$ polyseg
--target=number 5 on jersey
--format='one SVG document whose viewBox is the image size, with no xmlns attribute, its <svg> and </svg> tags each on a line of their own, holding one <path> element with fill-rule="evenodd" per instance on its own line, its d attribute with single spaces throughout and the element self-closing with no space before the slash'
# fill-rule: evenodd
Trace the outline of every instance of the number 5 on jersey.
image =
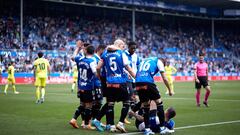
<svg viewBox="0 0 240 135">
<path fill-rule="evenodd" d="M 116 71 L 117 69 L 116 57 L 111 57 L 109 58 L 110 62 L 110 67 L 112 71 Z"/>
</svg>

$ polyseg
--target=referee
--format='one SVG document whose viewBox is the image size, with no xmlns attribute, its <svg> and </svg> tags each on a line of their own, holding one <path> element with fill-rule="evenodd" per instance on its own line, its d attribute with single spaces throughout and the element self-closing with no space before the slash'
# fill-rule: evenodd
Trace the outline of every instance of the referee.
<svg viewBox="0 0 240 135">
<path fill-rule="evenodd" d="M 195 88 L 197 89 L 196 93 L 195 97 L 196 95 L 196 101 L 197 107 L 200 107 L 200 97 L 201 93 L 200 93 L 202 85 L 206 90 L 205 96 L 203 104 L 207 107 L 209 106 L 208 103 L 208 98 L 210 94 L 211 90 L 208 82 L 208 65 L 204 60 L 204 56 L 205 55 L 201 54 L 199 56 L 199 61 L 195 64 L 194 69 L 195 84 Z"/>
</svg>

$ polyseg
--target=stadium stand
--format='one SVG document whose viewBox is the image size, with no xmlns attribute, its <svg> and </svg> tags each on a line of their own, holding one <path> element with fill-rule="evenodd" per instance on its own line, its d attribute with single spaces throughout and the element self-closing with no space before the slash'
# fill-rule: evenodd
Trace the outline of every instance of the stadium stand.
<svg viewBox="0 0 240 135">
<path fill-rule="evenodd" d="M 19 18 L 14 12 L 9 15 L 1 15 L 0 20 L 0 44 L 1 48 L 0 52 L 2 60 L 3 71 L 5 71 L 9 60 L 15 60 L 17 63 L 16 71 L 23 72 L 31 72 L 31 65 L 36 56 L 36 52 L 39 50 L 46 50 L 47 57 L 51 63 L 53 72 L 70 72 L 72 65 L 70 59 L 76 40 L 79 39 L 90 43 L 95 46 L 102 44 L 111 44 L 115 39 L 120 37 L 128 41 L 132 40 L 132 29 L 131 20 L 127 18 L 117 20 L 108 16 L 101 16 L 94 14 L 81 14 L 78 16 L 74 15 L 70 17 L 67 15 L 61 14 L 61 16 L 40 14 L 38 13 L 30 15 L 28 13 L 24 18 L 23 45 L 20 44 L 20 22 Z M 212 46 L 211 35 L 211 21 L 199 20 L 189 18 L 169 16 L 163 16 L 164 21 L 159 20 L 150 22 L 144 20 L 145 18 L 138 17 L 136 21 L 136 41 L 138 44 L 138 48 L 137 53 L 143 58 L 150 56 L 156 56 L 170 59 L 171 62 L 174 63 L 179 72 L 187 74 L 192 72 L 193 64 L 197 59 L 198 52 L 204 52 L 206 55 L 206 59 L 210 66 L 210 72 L 221 73 L 239 73 L 240 69 L 239 61 L 235 61 L 240 58 L 240 44 L 239 31 L 230 28 L 223 23 L 219 23 L 215 36 L 215 44 Z M 150 18 L 154 18 L 155 16 L 151 14 L 143 15 L 146 16 L 150 16 Z M 85 7 L 85 10 L 92 10 Z"/>
</svg>

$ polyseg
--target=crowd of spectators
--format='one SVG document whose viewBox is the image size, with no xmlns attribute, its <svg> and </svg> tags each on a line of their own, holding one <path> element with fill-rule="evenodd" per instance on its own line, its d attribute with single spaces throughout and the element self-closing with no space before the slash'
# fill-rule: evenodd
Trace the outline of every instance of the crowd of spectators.
<svg viewBox="0 0 240 135">
<path fill-rule="evenodd" d="M 18 56 L 13 58 L 9 55 L 2 54 L 1 62 L 3 67 L 6 67 L 10 60 L 15 60 L 17 70 L 21 72 L 31 72 L 32 68 L 32 63 L 36 56 L 34 52 L 41 50 L 51 50 L 57 54 L 61 52 L 61 55 L 46 55 L 46 58 L 50 60 L 52 71 L 55 72 L 70 72 L 73 62 L 71 62 L 70 57 L 74 48 L 74 44 L 78 38 L 95 46 L 102 44 L 108 45 L 113 43 L 116 38 L 123 38 L 127 41 L 132 40 L 132 29 L 131 21 L 126 20 L 122 21 L 113 21 L 106 19 L 101 19 L 92 17 L 37 17 L 27 16 L 24 18 L 23 45 L 20 44 L 20 26 L 19 20 L 11 17 L 3 18 L 5 17 L 0 18 L 0 42 L 1 50 L 22 51 L 28 52 L 26 56 Z M 217 33 L 215 45 L 212 45 L 211 34 L 207 32 L 204 28 L 198 29 L 193 27 L 188 29 L 180 27 L 176 29 L 162 25 L 140 24 L 137 23 L 135 32 L 136 41 L 138 45 L 137 53 L 143 58 L 154 56 L 163 57 L 169 59 L 177 68 L 179 72 L 187 73 L 191 73 L 198 54 L 202 52 L 206 54 L 206 59 L 209 64 L 210 72 L 225 73 L 240 72 L 240 64 L 232 59 L 232 57 L 240 58 L 240 39 L 239 35 L 231 34 Z"/>
</svg>

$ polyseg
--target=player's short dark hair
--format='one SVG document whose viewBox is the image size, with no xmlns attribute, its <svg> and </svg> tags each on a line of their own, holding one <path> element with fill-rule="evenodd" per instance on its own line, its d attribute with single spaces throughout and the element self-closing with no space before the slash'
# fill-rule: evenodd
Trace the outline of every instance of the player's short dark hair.
<svg viewBox="0 0 240 135">
<path fill-rule="evenodd" d="M 176 112 L 174 108 L 173 107 L 169 107 L 168 110 L 168 118 L 170 119 L 176 116 Z"/>
<path fill-rule="evenodd" d="M 38 57 L 41 58 L 43 57 L 43 52 L 39 51 L 41 52 L 38 52 Z"/>
<path fill-rule="evenodd" d="M 90 46 L 92 44 L 88 43 L 84 43 L 83 46 L 86 47 Z"/>
<path fill-rule="evenodd" d="M 136 42 L 132 41 L 131 40 L 128 44 L 128 47 L 135 45 L 137 45 Z"/>
<path fill-rule="evenodd" d="M 199 57 L 202 56 L 204 56 L 204 53 L 199 53 Z"/>
<path fill-rule="evenodd" d="M 101 50 L 102 48 L 104 50 L 106 47 L 106 45 L 99 45 L 96 50 L 97 51 Z"/>
<path fill-rule="evenodd" d="M 88 46 L 87 46 L 86 50 L 87 54 L 93 55 L 95 50 L 94 46 L 90 45 Z"/>
</svg>

